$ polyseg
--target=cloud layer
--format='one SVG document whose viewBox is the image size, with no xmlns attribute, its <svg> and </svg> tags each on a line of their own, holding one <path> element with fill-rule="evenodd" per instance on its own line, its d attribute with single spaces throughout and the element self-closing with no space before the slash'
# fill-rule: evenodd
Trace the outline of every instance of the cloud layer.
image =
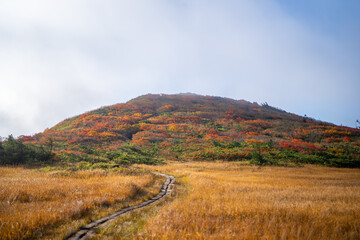
<svg viewBox="0 0 360 240">
<path fill-rule="evenodd" d="M 360 94 L 359 45 L 354 41 L 344 42 L 344 38 L 338 38 L 317 31 L 307 22 L 295 17 L 279 2 L 270 0 L 218 1 L 170 1 L 160 0 L 124 1 L 107 0 L 103 1 L 71 0 L 58 1 L 30 0 L 0 1 L 0 136 L 30 134 L 43 130 L 66 118 L 101 106 L 124 102 L 139 95 L 150 93 L 167 93 L 190 92 L 263 102 L 300 114 L 305 114 L 323 120 L 353 126 L 359 115 Z M 358 36 L 360 32 L 353 32 L 348 35 Z"/>
</svg>

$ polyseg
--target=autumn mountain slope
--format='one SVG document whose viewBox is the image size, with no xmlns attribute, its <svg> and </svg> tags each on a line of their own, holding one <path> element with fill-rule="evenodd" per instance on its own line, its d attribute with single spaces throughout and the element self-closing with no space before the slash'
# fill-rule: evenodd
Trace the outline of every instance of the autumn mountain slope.
<svg viewBox="0 0 360 240">
<path fill-rule="evenodd" d="M 346 167 L 360 167 L 360 129 L 342 127 L 289 113 L 265 104 L 252 103 L 242 100 L 235 100 L 226 98 L 188 94 L 164 95 L 149 94 L 133 99 L 126 103 L 100 108 L 63 121 L 55 126 L 31 137 L 27 136 L 22 137 L 22 142 L 36 144 L 45 144 L 50 137 L 54 142 L 57 159 L 61 161 L 85 161 L 100 165 L 113 164 L 128 164 L 137 162 L 155 164 L 161 162 L 165 159 L 194 160 L 212 160 L 243 161 L 261 165 L 295 165 L 307 163 Z"/>
</svg>

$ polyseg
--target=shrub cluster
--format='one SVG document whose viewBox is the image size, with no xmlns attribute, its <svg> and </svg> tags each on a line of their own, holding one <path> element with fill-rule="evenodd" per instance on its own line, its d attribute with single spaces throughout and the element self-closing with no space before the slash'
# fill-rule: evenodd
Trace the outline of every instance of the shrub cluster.
<svg viewBox="0 0 360 240">
<path fill-rule="evenodd" d="M 51 139 L 44 145 L 37 146 L 30 144 L 25 144 L 19 139 L 14 139 L 11 134 L 8 138 L 3 141 L 0 141 L 0 165 L 15 165 L 33 163 L 47 162 L 51 161 L 54 157 L 53 148 L 53 143 Z"/>
</svg>

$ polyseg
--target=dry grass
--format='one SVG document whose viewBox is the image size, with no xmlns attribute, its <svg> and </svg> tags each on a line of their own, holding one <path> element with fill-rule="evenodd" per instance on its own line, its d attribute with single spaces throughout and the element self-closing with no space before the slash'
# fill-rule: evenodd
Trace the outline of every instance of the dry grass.
<svg viewBox="0 0 360 240">
<path fill-rule="evenodd" d="M 99 240 L 122 239 L 126 240 L 131 239 L 141 239 L 142 233 L 146 230 L 147 222 L 152 221 L 165 205 L 169 204 L 175 199 L 179 200 L 180 199 L 186 198 L 187 194 L 189 191 L 189 185 L 187 181 L 188 177 L 184 176 L 183 177 L 177 176 L 176 181 L 176 187 L 171 194 L 159 202 L 151 206 L 142 209 L 138 209 L 122 216 L 98 231 L 96 236 L 93 237 L 92 240 Z"/>
<path fill-rule="evenodd" d="M 176 176 L 176 186 L 174 194 L 171 199 L 144 210 L 134 212 L 119 219 L 102 231 L 95 239 L 269 239 L 360 239 L 360 169 L 341 169 L 310 166 L 299 168 L 265 167 L 261 168 L 237 165 L 236 163 L 210 163 L 192 162 L 190 163 L 173 163 L 163 166 L 142 166 L 142 167 Z M 73 225 L 73 219 L 78 218 L 102 206 L 126 199 L 139 193 L 149 185 L 154 185 L 152 175 L 148 174 L 133 176 L 122 175 L 101 171 L 85 171 L 67 175 L 62 172 L 43 173 L 33 170 L 18 168 L 0 168 L 0 239 L 20 239 L 32 237 L 45 237 L 41 234 L 46 228 L 68 222 L 68 225 Z M 157 188 L 162 184 L 159 180 Z M 55 234 L 59 234 L 60 227 Z"/>
<path fill-rule="evenodd" d="M 142 194 L 147 186 L 154 185 L 154 175 L 147 173 L 138 173 L 138 175 L 127 175 L 119 173 L 106 172 L 102 170 L 90 171 L 81 171 L 73 173 L 65 172 L 38 172 L 40 171 L 21 168 L 14 168 L 0 167 L 0 239 L 11 239 L 41 238 L 47 230 L 88 215 L 96 209 L 132 199 L 136 196 Z M 62 234 L 55 231 L 55 235 Z"/>
<path fill-rule="evenodd" d="M 191 186 L 190 193 L 175 199 L 164 206 L 154 218 L 147 222 L 145 230 L 135 238 L 145 239 L 360 239 L 360 171 L 356 169 L 341 169 L 311 166 L 300 168 L 267 167 L 261 168 L 246 166 L 241 166 L 230 163 L 175 163 L 165 166 L 145 167 L 182 177 L 183 181 L 188 182 Z"/>
</svg>

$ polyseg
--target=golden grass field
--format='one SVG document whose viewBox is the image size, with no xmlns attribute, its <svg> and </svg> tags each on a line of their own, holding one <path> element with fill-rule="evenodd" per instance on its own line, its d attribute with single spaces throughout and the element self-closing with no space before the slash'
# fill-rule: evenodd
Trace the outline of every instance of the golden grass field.
<svg viewBox="0 0 360 240">
<path fill-rule="evenodd" d="M 154 181 L 158 178 L 143 171 L 131 175 L 127 172 L 112 172 L 101 170 L 69 172 L 63 171 L 42 172 L 33 169 L 0 167 L 0 240 L 13 239 L 42 238 L 52 239 L 55 238 L 61 239 L 72 231 L 86 222 L 90 219 L 107 213 L 106 208 L 111 205 L 127 204 L 135 201 L 138 195 L 148 196 L 155 194 L 161 186 L 162 179 Z M 53 228 L 53 233 L 48 231 Z M 156 188 L 150 189 L 151 185 Z M 98 209 L 104 210 L 99 212 Z"/>
<path fill-rule="evenodd" d="M 174 198 L 162 207 L 144 223 L 143 231 L 135 238 L 146 239 L 360 239 L 360 169 L 343 169 L 312 166 L 307 166 L 300 168 L 266 167 L 261 168 L 227 163 L 189 162 L 191 163 L 176 163 L 149 168 L 176 176 L 183 195 Z M 188 190 L 184 189 L 184 184 L 188 185 Z"/>
<path fill-rule="evenodd" d="M 162 166 L 152 166 L 140 165 L 139 167 L 176 176 L 175 190 L 171 197 L 159 204 L 132 213 L 120 218 L 103 229 L 94 239 L 360 239 L 360 169 L 345 169 L 309 166 L 295 168 L 242 166 L 236 163 L 211 162 L 194 162 L 180 163 L 172 162 Z M 0 199 L 1 203 L 0 220 L 0 239 L 23 238 L 43 229 L 48 225 L 67 222 L 91 208 L 123 199 L 134 194 L 134 190 L 152 184 L 153 178 L 148 174 L 137 176 L 118 175 L 101 171 L 97 172 L 80 172 L 70 176 L 63 176 L 54 172 L 46 173 L 18 168 L 0 168 Z M 57 235 L 62 228 L 58 227 L 53 235 Z M 158 189 L 163 179 L 157 185 Z"/>
</svg>

